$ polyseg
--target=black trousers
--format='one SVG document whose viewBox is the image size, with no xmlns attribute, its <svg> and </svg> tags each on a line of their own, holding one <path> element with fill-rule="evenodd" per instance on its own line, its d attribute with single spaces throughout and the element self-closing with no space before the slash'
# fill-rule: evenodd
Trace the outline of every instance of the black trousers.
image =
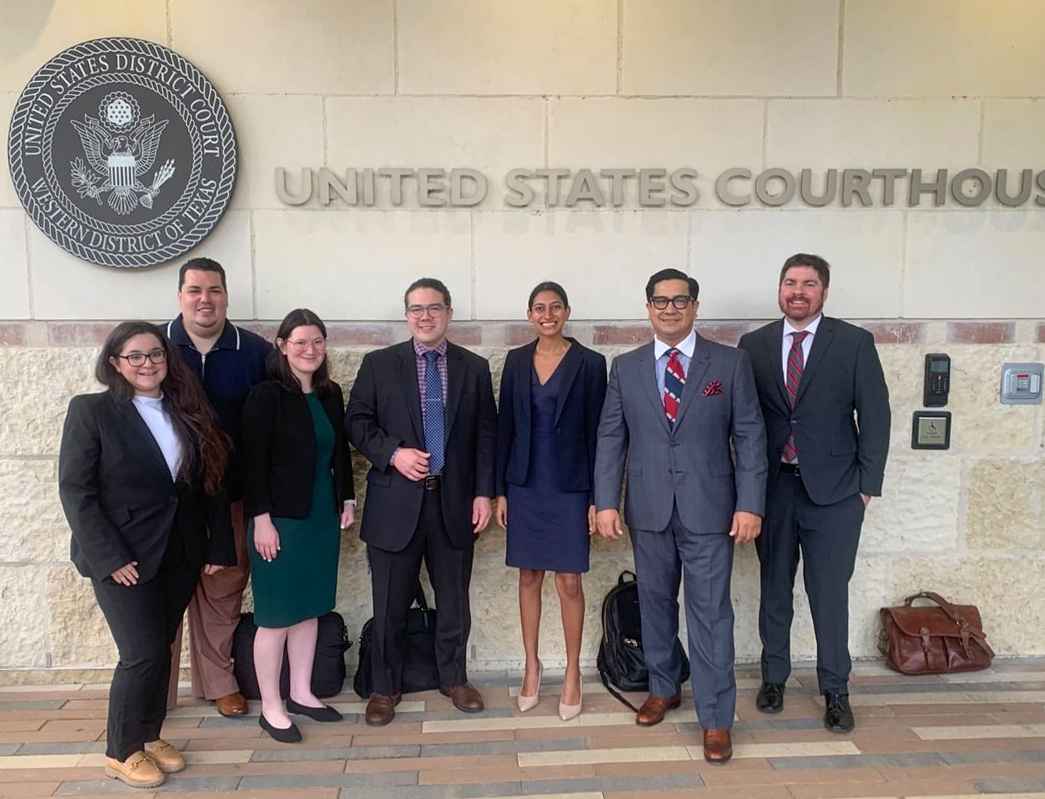
<svg viewBox="0 0 1045 799">
<path fill-rule="evenodd" d="M 182 617 L 195 589 L 203 563 L 192 562 L 186 557 L 180 536 L 173 532 L 157 575 L 147 582 L 128 587 L 117 584 L 112 579 L 92 580 L 93 589 L 118 649 L 119 661 L 114 671 L 109 695 L 106 755 L 121 761 L 158 738 L 167 713 L 167 695 L 171 666 L 171 647 L 181 623 Z"/>
<path fill-rule="evenodd" d="M 467 683 L 467 645 L 471 625 L 469 595 L 474 547 L 458 548 L 453 546 L 446 532 L 442 514 L 439 490 L 425 492 L 419 520 L 411 542 L 400 552 L 390 552 L 369 544 L 368 553 L 372 576 L 374 622 L 371 652 L 374 693 L 388 695 L 400 693 L 402 689 L 407 614 L 413 600 L 423 558 L 434 591 L 437 614 L 435 649 L 440 683 L 444 688 Z"/>
<path fill-rule="evenodd" d="M 809 497 L 799 475 L 783 473 L 768 494 L 764 533 L 755 541 L 761 569 L 761 594 L 759 616 L 759 630 L 763 648 L 761 660 L 763 681 L 785 683 L 791 671 L 790 636 L 793 614 L 793 588 L 800 556 L 803 563 L 803 578 L 810 607 L 817 646 L 817 673 L 820 692 L 846 693 L 851 664 L 848 646 L 848 584 L 853 573 L 864 514 L 864 504 L 859 493 L 831 505 L 816 505 Z"/>
</svg>

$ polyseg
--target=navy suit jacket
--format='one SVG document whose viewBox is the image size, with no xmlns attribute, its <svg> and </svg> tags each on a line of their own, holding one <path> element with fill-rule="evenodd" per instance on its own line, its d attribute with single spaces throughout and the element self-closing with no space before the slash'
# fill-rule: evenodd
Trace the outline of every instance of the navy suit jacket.
<svg viewBox="0 0 1045 799">
<path fill-rule="evenodd" d="M 781 454 L 790 434 L 794 432 L 803 483 L 813 503 L 829 506 L 859 492 L 869 496 L 880 496 L 888 452 L 891 420 L 888 390 L 871 332 L 838 319 L 822 316 L 799 385 L 795 409 L 790 408 L 783 378 L 782 319 L 742 336 L 738 346 L 751 356 L 760 403 L 767 429 L 768 489 L 774 491 L 780 472 Z"/>
<path fill-rule="evenodd" d="M 607 386 L 607 371 L 605 357 L 569 338 L 572 344 L 560 364 L 562 384 L 555 415 L 559 470 L 563 480 L 560 490 L 571 492 L 592 492 L 598 425 Z M 530 468 L 531 438 L 531 372 L 537 341 L 507 353 L 501 379 L 497 434 L 497 494 L 504 497 L 509 483 L 519 485 L 526 483 Z"/>
</svg>

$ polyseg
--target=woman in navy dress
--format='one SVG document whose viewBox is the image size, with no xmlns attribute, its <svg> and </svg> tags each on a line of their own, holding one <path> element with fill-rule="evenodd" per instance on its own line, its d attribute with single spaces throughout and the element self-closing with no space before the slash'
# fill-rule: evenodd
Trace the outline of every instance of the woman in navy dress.
<svg viewBox="0 0 1045 799">
<path fill-rule="evenodd" d="M 565 290 L 555 282 L 544 282 L 535 287 L 528 300 L 528 318 L 537 335 L 536 341 L 508 352 L 502 376 L 498 420 L 497 477 L 497 520 L 507 531 L 507 565 L 519 568 L 519 599 L 526 668 L 517 702 L 522 712 L 538 704 L 542 669 L 538 654 L 542 586 L 546 570 L 555 572 L 565 638 L 567 665 L 559 707 L 560 718 L 567 721 L 579 714 L 581 707 L 581 679 L 579 661 L 585 607 L 581 574 L 589 570 L 589 535 L 594 529 L 592 486 L 597 428 L 606 389 L 606 358 L 562 333 L 571 312 Z"/>
</svg>

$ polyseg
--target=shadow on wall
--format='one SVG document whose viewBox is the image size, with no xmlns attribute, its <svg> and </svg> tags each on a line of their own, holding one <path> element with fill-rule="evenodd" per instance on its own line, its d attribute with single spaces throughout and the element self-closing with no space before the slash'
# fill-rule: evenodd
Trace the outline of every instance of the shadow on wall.
<svg viewBox="0 0 1045 799">
<path fill-rule="evenodd" d="M 39 35 L 45 28 L 54 8 L 54 0 L 35 0 L 29 3 L 22 0 L 0 0 L 0 16 L 5 22 L 0 27 L 0 51 L 10 58 L 17 56 L 33 48 Z"/>
</svg>

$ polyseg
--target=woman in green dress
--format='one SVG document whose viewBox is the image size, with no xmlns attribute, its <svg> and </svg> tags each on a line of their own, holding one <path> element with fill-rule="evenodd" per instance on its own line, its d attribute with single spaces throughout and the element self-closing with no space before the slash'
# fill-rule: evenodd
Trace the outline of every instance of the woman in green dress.
<svg viewBox="0 0 1045 799">
<path fill-rule="evenodd" d="M 354 519 L 354 495 L 349 449 L 343 426 L 344 404 L 341 388 L 329 378 L 326 354 L 326 327 L 316 314 L 306 308 L 290 311 L 279 327 L 270 363 L 270 380 L 257 385 L 247 399 L 242 416 L 246 472 L 246 506 L 257 633 L 254 644 L 254 657 L 262 703 L 259 723 L 276 741 L 300 742 L 302 735 L 287 713 L 304 715 L 318 721 L 339 721 L 342 715 L 316 698 L 310 687 L 317 632 L 317 618 L 334 607 L 341 530 L 350 527 Z M 284 707 L 279 688 L 284 649 L 289 657 L 290 695 Z"/>
</svg>

